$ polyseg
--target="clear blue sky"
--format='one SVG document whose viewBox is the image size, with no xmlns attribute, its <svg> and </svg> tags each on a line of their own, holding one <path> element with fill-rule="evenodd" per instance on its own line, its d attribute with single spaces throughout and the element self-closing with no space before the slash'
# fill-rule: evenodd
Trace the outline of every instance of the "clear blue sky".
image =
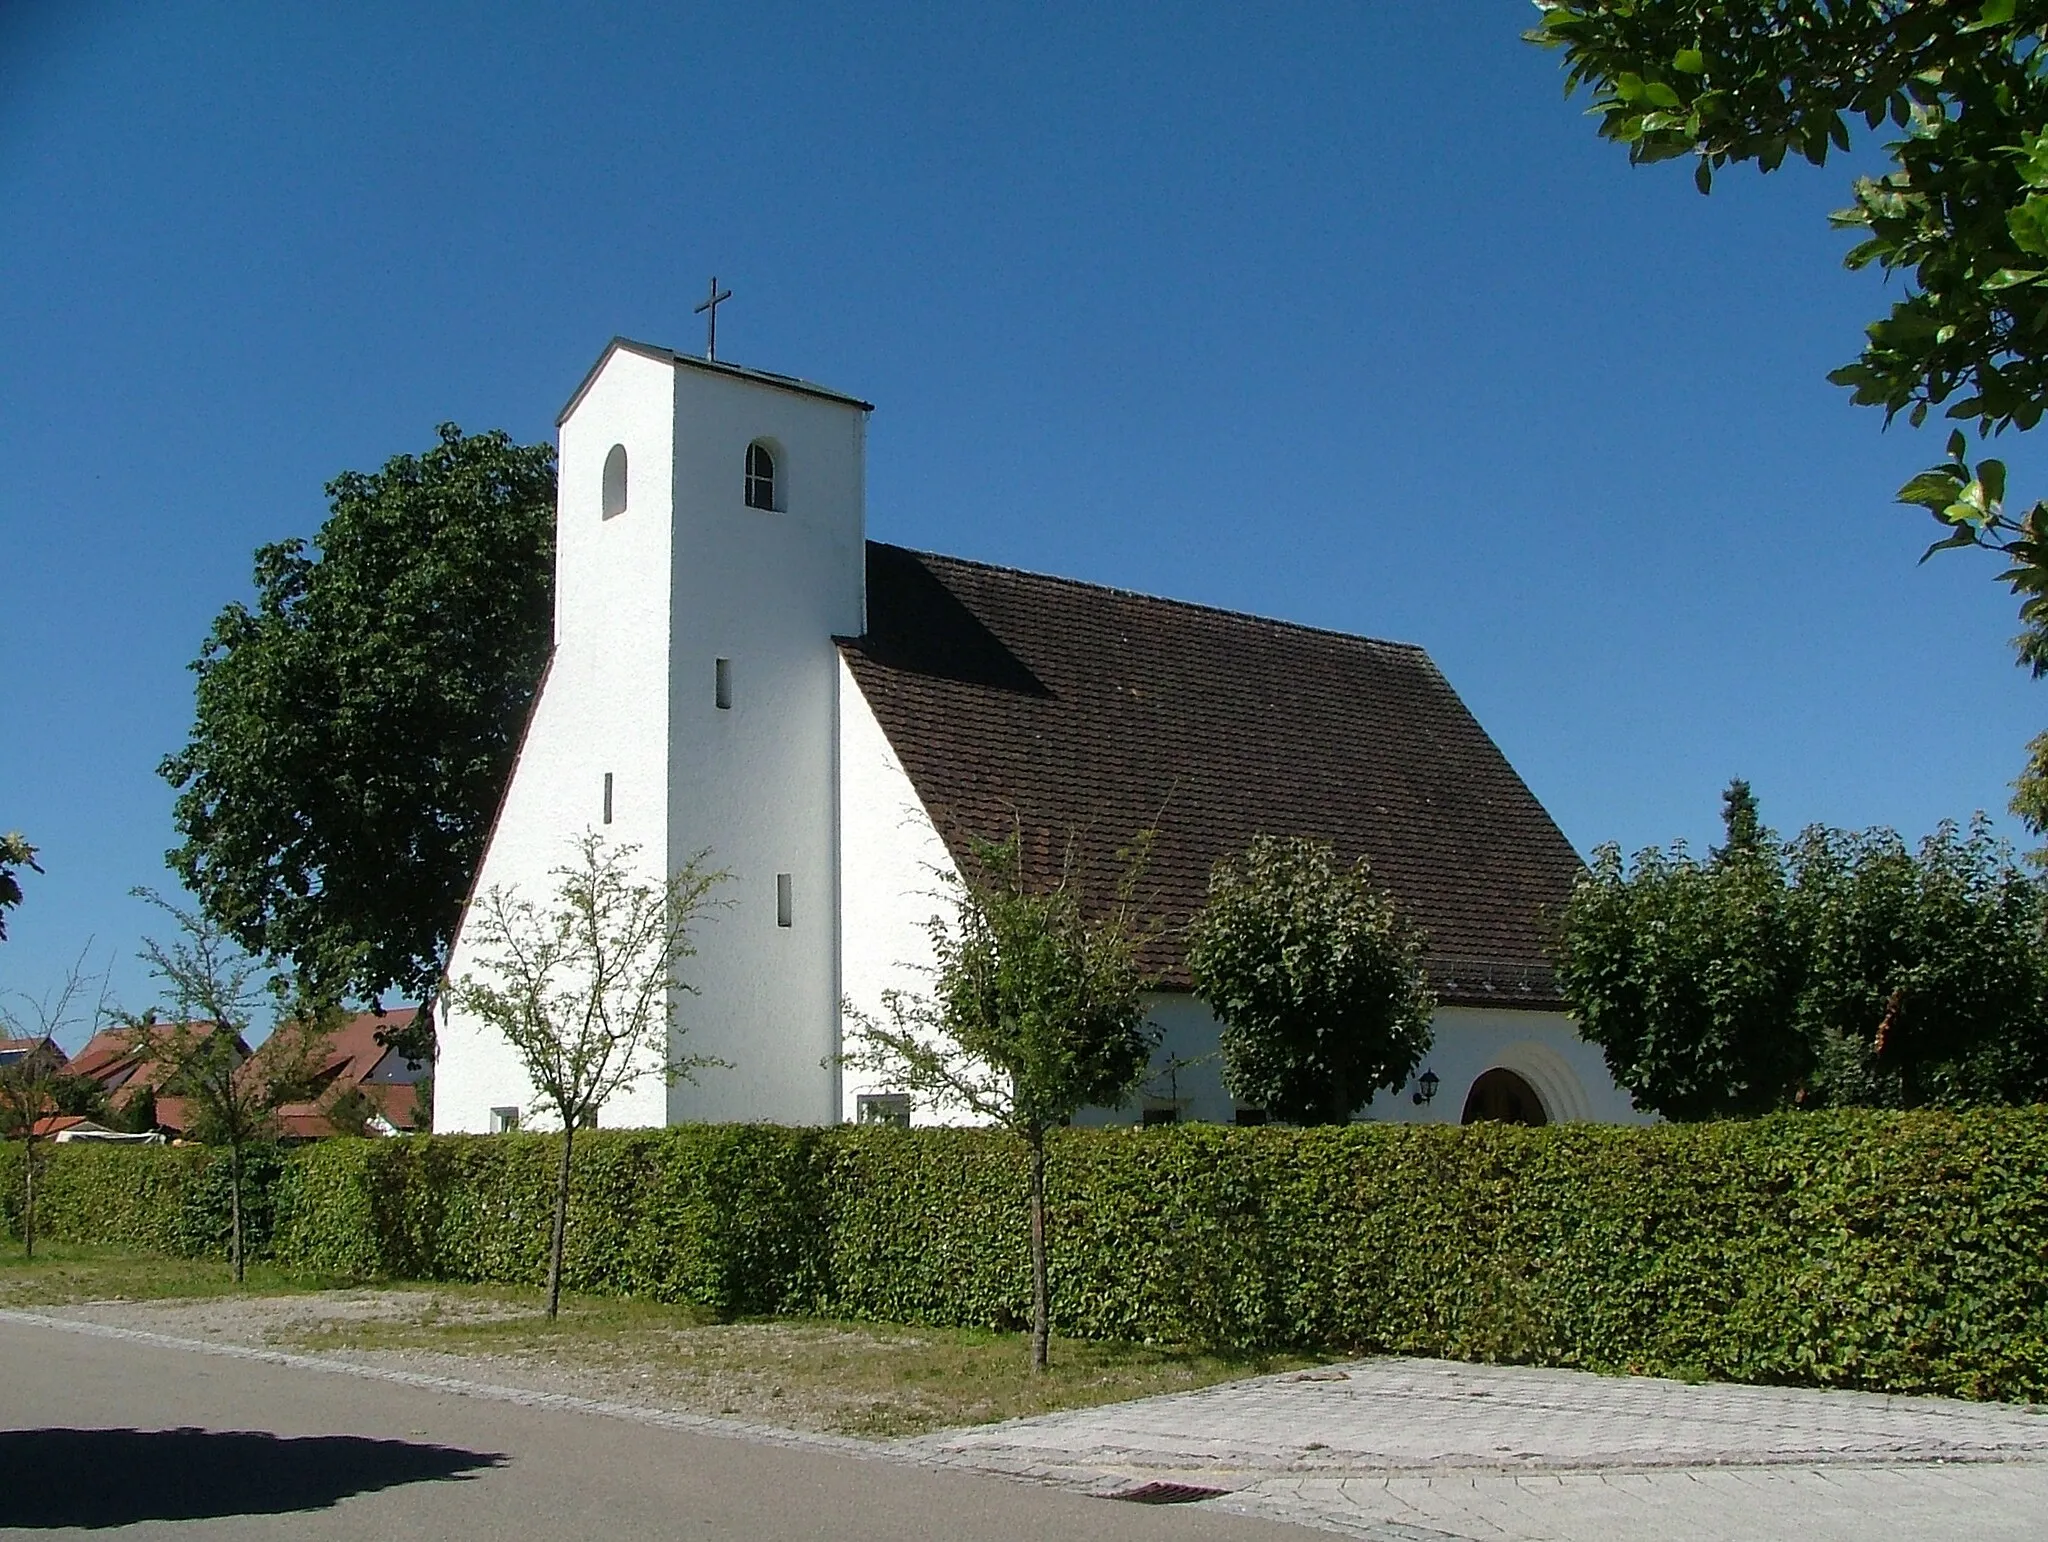
<svg viewBox="0 0 2048 1542">
<path fill-rule="evenodd" d="M 1840 270 L 1847 166 L 1734 176 L 1703 200 L 1682 166 L 1633 170 L 1562 94 L 1556 60 L 1517 41 L 1533 10 L 1519 0 L 1243 5 L 496 6 L 12 3 L 0 15 L 0 717 L 0 828 L 23 828 L 45 854 L 0 953 L 0 989 L 43 990 L 91 935 L 131 1005 L 148 999 L 133 948 L 152 917 L 126 890 L 166 883 L 170 793 L 153 770 L 190 721 L 190 661 L 218 607 L 246 592 L 256 544 L 317 528 L 327 478 L 426 445 L 442 419 L 537 440 L 610 335 L 700 347 L 695 305 L 712 270 L 736 292 L 721 316 L 721 354 L 872 399 L 870 518 L 874 537 L 1425 645 L 1578 847 L 1712 838 L 1720 786 L 1751 777 L 1772 823 L 1891 824 L 1910 834 L 2003 802 L 2048 697 L 2010 663 L 2013 604 L 1976 553 L 1914 566 L 1932 526 L 1888 499 L 1939 443 L 1896 430 L 1825 382 L 1884 300 L 1880 280 Z M 2036 450 L 2015 458 L 2020 488 L 2048 481 Z"/>
</svg>

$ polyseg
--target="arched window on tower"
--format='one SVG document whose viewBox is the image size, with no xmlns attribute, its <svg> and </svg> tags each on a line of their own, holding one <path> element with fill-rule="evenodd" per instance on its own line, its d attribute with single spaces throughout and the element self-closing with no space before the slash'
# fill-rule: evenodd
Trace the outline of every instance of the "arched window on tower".
<svg viewBox="0 0 2048 1542">
<path fill-rule="evenodd" d="M 745 500 L 748 507 L 772 512 L 777 508 L 776 495 L 776 465 L 773 453 L 765 443 L 757 440 L 747 448 L 745 467 Z"/>
<path fill-rule="evenodd" d="M 602 516 L 608 519 L 624 512 L 627 506 L 627 452 L 623 444 L 615 444 L 609 452 L 604 465 L 602 489 Z"/>
</svg>

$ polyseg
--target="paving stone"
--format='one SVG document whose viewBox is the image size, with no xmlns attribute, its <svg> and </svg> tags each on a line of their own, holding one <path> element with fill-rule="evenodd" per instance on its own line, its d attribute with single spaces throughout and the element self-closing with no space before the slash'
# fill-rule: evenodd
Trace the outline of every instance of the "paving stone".
<svg viewBox="0 0 2048 1542">
<path fill-rule="evenodd" d="M 1324 1473 L 1482 1468 L 1554 1469 L 2048 1459 L 2048 1417 L 2023 1407 L 1857 1393 L 1685 1383 L 1551 1370 L 1389 1359 L 1345 1364 L 1342 1380 L 1283 1375 L 1135 1402 L 937 1434 L 904 1443 L 936 1454 L 993 1456 L 1029 1453 L 1048 1463 L 1109 1468 Z"/>
<path fill-rule="evenodd" d="M 1388 1358 L 1237 1383 L 1201 1391 L 927 1436 L 897 1444 L 920 1461 L 1014 1471 L 1027 1459 L 1048 1475 L 1102 1491 L 1167 1475 L 1228 1491 L 1205 1505 L 1384 1542 L 1607 1542 L 1716 1542 L 1853 1539 L 2039 1538 L 2048 1532 L 2048 1415 L 2025 1407 L 1844 1392 L 1683 1382 Z"/>
</svg>

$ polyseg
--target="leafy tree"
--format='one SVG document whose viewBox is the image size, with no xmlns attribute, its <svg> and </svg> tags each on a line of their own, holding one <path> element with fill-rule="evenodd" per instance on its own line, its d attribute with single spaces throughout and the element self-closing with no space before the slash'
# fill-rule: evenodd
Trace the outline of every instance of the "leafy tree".
<svg viewBox="0 0 2048 1542">
<path fill-rule="evenodd" d="M 1946 822 L 1914 852 L 1889 829 L 1857 833 L 1810 828 L 1787 851 L 1793 922 L 1805 959 L 1797 1030 L 1812 1047 L 1814 1066 L 1805 1101 L 1821 1104 L 1894 1107 L 2030 1102 L 2048 1096 L 2048 949 L 2044 949 L 2042 895 L 1980 816 L 1965 832 Z"/>
<path fill-rule="evenodd" d="M 1220 1037 L 1226 1087 L 1234 1096 L 1279 1118 L 1305 1124 L 1346 1122 L 1380 1090 L 1396 1091 L 1407 1081 L 1432 1041 L 1434 1003 L 1423 968 L 1424 937 L 1402 919 L 1392 898 L 1376 885 L 1364 860 L 1344 869 L 1328 844 L 1308 839 L 1260 837 L 1239 857 L 1219 862 L 1211 873 L 1207 903 L 1192 923 L 1187 956 L 1196 991 L 1223 1023 Z"/>
<path fill-rule="evenodd" d="M 514 1049 L 538 1095 L 563 1129 L 551 1234 L 547 1315 L 558 1313 L 574 1136 L 615 1096 L 653 1074 L 672 1082 L 722 1062 L 677 1055 L 679 997 L 692 990 L 678 970 L 696 952 L 688 933 L 727 874 L 707 869 L 708 852 L 685 864 L 659 886 L 632 877 L 637 845 L 608 848 L 602 835 L 587 830 L 576 842 L 576 859 L 552 871 L 557 884 L 548 909 L 496 885 L 477 901 L 467 923 L 469 938 L 480 951 L 481 979 L 468 974 L 450 986 L 450 1000 L 502 1034 Z"/>
<path fill-rule="evenodd" d="M 19 831 L 0 834 L 0 942 L 6 939 L 7 911 L 19 905 L 23 899 L 18 870 L 25 868 L 38 873 L 43 871 L 36 861 L 37 851 Z"/>
<path fill-rule="evenodd" d="M 110 1129 L 125 1133 L 146 1134 L 158 1129 L 157 1090 L 144 1078 L 136 1078 L 145 1084 L 122 1089 L 127 1094 L 117 1102 L 112 1102 L 105 1121 Z"/>
<path fill-rule="evenodd" d="M 431 1132 L 433 1124 L 433 1073 L 429 1070 L 413 1084 L 410 1104 L 412 1129 L 421 1132 Z"/>
<path fill-rule="evenodd" d="M 375 1128 L 373 1122 L 381 1112 L 375 1101 L 359 1086 L 343 1086 L 335 1089 L 319 1101 L 316 1111 L 332 1132 L 339 1136 L 360 1138 L 371 1135 Z"/>
<path fill-rule="evenodd" d="M 1157 1037 L 1145 1014 L 1137 951 L 1144 937 L 1133 898 L 1147 843 L 1141 840 L 1108 911 L 1091 915 L 1074 883 L 1070 856 L 1056 881 L 1034 885 L 1024 871 L 1020 832 L 1003 841 L 973 840 L 964 872 L 946 875 L 953 915 L 935 916 L 926 924 L 934 954 L 932 994 L 885 992 L 882 1020 L 856 1014 L 843 1063 L 928 1107 L 965 1114 L 1011 1130 L 1027 1147 L 1032 1300 L 1031 1364 L 1035 1373 L 1047 1370 L 1050 1333 L 1046 1153 L 1048 1132 L 1087 1106 L 1120 1106 L 1142 1081 Z"/>
<path fill-rule="evenodd" d="M 265 968 L 207 915 L 173 905 L 149 890 L 134 891 L 170 915 L 181 936 L 169 943 L 146 938 L 140 955 L 163 990 L 167 1019 L 154 1011 L 129 1020 L 129 1039 L 160 1095 L 184 1099 L 192 1115 L 188 1133 L 203 1143 L 228 1147 L 230 1165 L 231 1261 L 237 1284 L 245 1277 L 243 1178 L 247 1149 L 275 1137 L 278 1108 L 311 1097 L 326 1045 L 340 1015 L 335 1007 L 299 996 L 288 1001 L 282 982 L 264 979 Z M 275 1025 L 256 1056 L 247 1054 L 248 1035 L 266 998 L 279 1004 Z"/>
<path fill-rule="evenodd" d="M 468 435 L 448 424 L 425 455 L 397 455 L 376 473 L 345 472 L 326 486 L 332 511 L 316 537 L 317 555 L 296 538 L 257 550 L 254 606 L 232 603 L 218 617 L 197 661 L 196 718 L 186 747 L 162 761 L 161 774 L 179 790 L 174 817 L 183 842 L 168 857 L 210 920 L 252 954 L 293 964 L 308 995 L 375 1000 L 390 990 L 422 1000 L 431 992 L 516 748 L 516 738 L 550 646 L 554 467 L 550 446 L 517 446 L 501 431 Z M 431 1034 L 429 1013 L 415 1018 L 422 1039 Z"/>
<path fill-rule="evenodd" d="M 46 1138 L 37 1128 L 47 1117 L 69 1114 L 92 1117 L 104 1112 L 104 1095 L 97 1081 L 65 1072 L 63 1054 L 54 1044 L 58 1037 L 80 1028 L 95 1030 L 109 1017 L 106 972 L 92 973 L 85 968 L 89 942 L 55 991 L 40 998 L 14 993 L 26 1011 L 0 1008 L 0 1024 L 11 1038 L 37 1040 L 34 1048 L 0 1068 L 0 1139 L 17 1139 L 23 1143 L 22 1237 L 25 1257 L 34 1257 L 39 1149 Z"/>
<path fill-rule="evenodd" d="M 1946 824 L 1914 852 L 1892 831 L 1847 832 L 1811 827 L 1787 844 L 1762 829 L 1753 845 L 1734 838 L 1746 805 L 1729 798 L 1730 841 L 1704 864 L 1679 847 L 1641 852 L 1626 869 L 1613 845 L 1601 847 L 1566 908 L 1555 950 L 1560 984 L 1586 1038 L 1602 1046 L 1612 1075 L 1644 1106 L 1678 1119 L 1746 1115 L 1796 1105 L 1918 1106 L 2031 1101 L 2048 1097 L 2048 949 L 2043 940 L 2043 894 L 1979 817 L 1965 834 Z"/>
<path fill-rule="evenodd" d="M 1759 805 L 1748 781 L 1739 778 L 1732 780 L 1722 796 L 1725 844 L 1711 853 L 1717 861 L 1763 850 L 1770 838 L 1762 823 Z"/>
<path fill-rule="evenodd" d="M 1726 843 L 1704 864 L 1690 857 L 1683 846 L 1644 850 L 1627 867 L 1613 843 L 1597 847 L 1563 914 L 1554 953 L 1558 984 L 1585 1039 L 1602 1047 L 1611 1075 L 1641 1106 L 1681 1120 L 1755 1114 L 1784 1106 L 1810 1066 L 1811 1051 L 1794 1026 L 1803 962 L 1793 933 L 1780 843 L 1763 827 L 1747 785 L 1737 781 L 1724 796 Z"/>
<path fill-rule="evenodd" d="M 1529 39 L 1564 52 L 1568 89 L 1589 86 L 1602 137 L 1624 144 L 1635 163 L 1690 157 L 1703 193 L 1720 167 L 1748 163 L 1770 173 L 1792 154 L 1818 165 L 1853 145 L 1856 132 L 1888 125 L 1887 172 L 1855 179 L 1851 204 L 1833 219 L 1864 234 L 1845 262 L 1906 280 L 1901 295 L 1869 329 L 1861 357 L 1831 374 L 1858 401 L 1921 424 L 1934 407 L 1987 435 L 2036 426 L 2048 404 L 2048 48 L 2048 0 L 1544 0 L 1541 23 Z M 1926 508 L 1945 529 L 1930 551 L 1969 544 L 1992 548 L 2010 560 L 2003 578 L 2021 599 L 2020 659 L 2038 676 L 2048 671 L 2048 504 L 2007 512 L 2005 464 L 1989 457 L 1971 465 L 1963 433 L 1953 434 L 1946 461 L 1906 483 L 1899 501 Z M 2048 733 L 2035 740 L 2013 806 L 2038 831 L 2048 830 Z"/>
</svg>

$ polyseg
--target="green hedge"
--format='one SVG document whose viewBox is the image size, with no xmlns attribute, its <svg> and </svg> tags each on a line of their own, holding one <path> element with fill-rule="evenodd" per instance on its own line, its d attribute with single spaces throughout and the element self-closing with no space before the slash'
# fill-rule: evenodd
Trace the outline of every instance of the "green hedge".
<svg viewBox="0 0 2048 1542">
<path fill-rule="evenodd" d="M 38 1147 L 38 1237 L 98 1243 L 171 1256 L 227 1256 L 232 1210 L 225 1155 L 197 1147 L 140 1148 L 78 1144 Z M 273 1226 L 273 1198 L 287 1163 L 274 1148 L 254 1148 L 245 1155 L 245 1242 L 255 1252 L 266 1248 Z M 20 1238 L 23 1191 L 21 1144 L 0 1142 L 0 1214 L 7 1237 Z"/>
<path fill-rule="evenodd" d="M 818 1238 L 824 1204 L 817 1155 L 822 1132 L 757 1126 L 698 1126 L 664 1130 L 584 1133 L 578 1138 L 564 1271 L 569 1288 L 691 1302 L 729 1313 L 810 1310 L 825 1296 Z M 280 1189 L 273 1256 L 286 1267 L 316 1274 L 537 1284 L 545 1278 L 559 1140 L 535 1134 L 325 1142 L 294 1152 Z"/>
<path fill-rule="evenodd" d="M 1357 1126 L 1324 1130 L 1188 1128 L 1063 1131 L 1052 1147 L 1054 1318 L 1063 1333 L 1235 1347 L 1379 1351 L 1983 1397 L 2048 1399 L 2048 1109 L 1948 1113 L 1834 1113 L 1645 1129 Z M 1019 1325 L 1028 1306 L 1021 1148 L 991 1132 L 709 1126 L 580 1136 L 567 1272 L 572 1288 L 692 1302 L 726 1313 L 799 1312 L 950 1325 Z M 299 1150 L 261 1176 L 276 1215 L 268 1247 L 280 1264 L 320 1275 L 537 1283 L 544 1271 L 555 1140 L 524 1135 L 329 1142 Z M 68 1148 L 50 1153 L 49 1234 L 181 1252 L 217 1247 L 225 1201 L 204 1153 Z"/>
</svg>

